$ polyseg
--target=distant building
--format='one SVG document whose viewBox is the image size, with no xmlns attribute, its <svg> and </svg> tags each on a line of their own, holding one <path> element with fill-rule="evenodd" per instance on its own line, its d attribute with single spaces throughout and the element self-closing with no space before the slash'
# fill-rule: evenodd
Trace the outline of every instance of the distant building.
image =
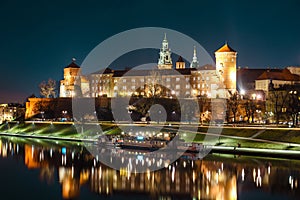
<svg viewBox="0 0 300 200">
<path fill-rule="evenodd" d="M 273 71 L 267 70 L 260 75 L 255 81 L 255 89 L 258 90 L 262 90 L 267 93 L 268 93 L 270 86 L 271 83 L 273 88 L 278 88 L 283 85 L 293 85 L 297 83 L 300 83 L 300 76 L 296 74 L 292 74 L 287 68 L 282 70 L 277 71 Z"/>
<path fill-rule="evenodd" d="M 16 104 L 12 103 L 10 104 L 0 104 L 0 124 L 6 121 L 12 121 L 23 116 L 24 116 L 25 112 L 25 107 L 20 104 Z"/>
<path fill-rule="evenodd" d="M 243 91 L 245 92 L 253 90 L 255 90 L 255 80 L 266 71 L 275 72 L 279 72 L 282 70 L 280 69 L 251 69 L 247 67 L 243 68 L 238 68 L 237 71 L 237 88 L 239 92 Z"/>
<path fill-rule="evenodd" d="M 293 74 L 299 75 L 300 77 L 300 66 L 290 66 L 286 68 Z"/>
<path fill-rule="evenodd" d="M 173 64 L 171 56 L 171 51 L 165 34 L 162 44 L 157 65 L 153 69 L 141 70 L 113 70 L 108 68 L 103 71 L 96 72 L 86 76 L 80 76 L 81 71 L 79 66 L 74 61 L 64 69 L 64 78 L 60 83 L 60 97 L 71 97 L 75 96 L 90 97 L 98 97 L 102 96 L 113 97 L 140 96 L 149 97 L 149 95 L 157 95 L 160 97 L 171 98 L 175 97 L 182 98 L 189 98 L 199 96 L 206 96 L 212 98 L 228 98 L 228 90 L 236 91 L 236 62 L 237 52 L 232 49 L 227 43 L 215 52 L 217 67 L 209 65 L 200 67 L 195 46 L 193 53 L 192 61 L 189 68 L 186 68 L 185 62 L 182 57 L 179 57 L 173 70 Z"/>
</svg>

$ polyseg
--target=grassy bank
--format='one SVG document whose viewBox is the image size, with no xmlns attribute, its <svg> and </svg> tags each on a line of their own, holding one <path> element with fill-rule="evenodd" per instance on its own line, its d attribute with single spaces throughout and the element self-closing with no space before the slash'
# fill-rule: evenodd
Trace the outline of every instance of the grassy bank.
<svg viewBox="0 0 300 200">
<path fill-rule="evenodd" d="M 9 133 L 22 135 L 27 136 L 43 136 L 59 138 L 79 139 L 83 139 L 88 136 L 95 135 L 93 136 L 97 135 L 91 131 L 95 129 L 95 124 L 94 127 L 90 127 L 90 129 L 82 128 L 79 126 L 76 127 L 73 123 L 63 123 L 55 124 L 48 122 L 50 123 L 41 123 L 37 122 L 33 123 L 32 122 L 28 122 L 26 123 L 9 123 L 0 125 L 0 132 L 5 133 Z M 105 125 L 101 125 L 102 130 L 107 134 L 115 134 L 120 131 L 112 124 L 107 124 Z"/>
<path fill-rule="evenodd" d="M 300 133 L 299 129 L 292 129 L 253 127 L 210 127 L 200 126 L 196 128 L 196 132 L 194 126 L 192 129 L 191 125 L 187 125 L 184 128 L 184 134 L 181 136 L 187 141 L 202 142 L 214 145 L 228 147 L 237 147 L 239 144 L 241 147 L 250 148 L 275 149 L 285 150 L 283 149 L 296 150 L 300 150 Z M 96 125 L 91 125 L 86 131 L 85 128 L 76 127 L 71 123 L 37 123 L 28 122 L 23 124 L 13 123 L 4 124 L 0 125 L 0 132 L 17 134 L 27 136 L 43 136 L 68 139 L 83 139 L 89 137 L 96 138 L 97 136 L 98 129 L 94 129 Z M 120 134 L 122 130 L 113 123 L 101 123 L 100 125 L 105 134 Z M 170 131 L 176 131 L 177 129 L 176 125 L 168 127 L 158 127 L 157 130 Z"/>
</svg>

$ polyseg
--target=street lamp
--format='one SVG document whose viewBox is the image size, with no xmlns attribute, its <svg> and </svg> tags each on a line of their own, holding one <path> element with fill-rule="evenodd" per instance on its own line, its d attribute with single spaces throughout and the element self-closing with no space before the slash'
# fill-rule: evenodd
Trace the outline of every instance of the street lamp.
<svg viewBox="0 0 300 200">
<path fill-rule="evenodd" d="M 61 120 L 66 120 L 66 114 L 69 113 L 65 110 L 62 111 L 63 119 Z"/>
<path fill-rule="evenodd" d="M 42 121 L 44 121 L 44 111 L 39 112 L 41 113 L 42 117 Z"/>
<path fill-rule="evenodd" d="M 240 93 L 241 95 L 245 95 L 245 90 L 243 89 L 241 89 Z"/>
</svg>

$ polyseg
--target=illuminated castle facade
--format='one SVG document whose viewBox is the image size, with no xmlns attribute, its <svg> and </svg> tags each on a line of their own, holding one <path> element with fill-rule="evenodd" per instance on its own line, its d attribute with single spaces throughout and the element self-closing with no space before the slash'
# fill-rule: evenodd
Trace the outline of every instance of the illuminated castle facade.
<svg viewBox="0 0 300 200">
<path fill-rule="evenodd" d="M 81 71 L 80 66 L 79 66 L 75 63 L 75 59 L 72 59 L 72 63 L 71 63 L 67 66 L 64 69 L 64 79 L 60 81 L 60 97 L 73 97 L 75 93 L 75 81 L 77 81 L 77 75 L 81 73 Z"/>
<path fill-rule="evenodd" d="M 80 76 L 80 67 L 74 61 L 64 69 L 64 78 L 60 83 L 60 97 L 71 97 L 75 96 L 90 97 L 98 97 L 103 96 L 112 97 L 141 96 L 148 97 L 155 96 L 165 98 L 187 98 L 203 96 L 210 98 L 228 98 L 228 91 L 236 91 L 236 64 L 237 52 L 232 49 L 227 43 L 215 52 L 216 66 L 209 65 L 199 66 L 196 48 L 194 47 L 192 59 L 189 68 L 186 67 L 185 62 L 181 56 L 179 57 L 174 70 L 168 41 L 165 34 L 160 51 L 157 65 L 154 69 L 134 70 L 113 70 L 108 68 L 100 73 L 95 73 L 85 76 Z"/>
</svg>

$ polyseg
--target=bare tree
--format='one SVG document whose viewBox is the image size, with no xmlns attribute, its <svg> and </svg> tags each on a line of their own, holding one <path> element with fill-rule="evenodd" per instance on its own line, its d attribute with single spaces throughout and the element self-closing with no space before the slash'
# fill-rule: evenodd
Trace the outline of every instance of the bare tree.
<svg viewBox="0 0 300 200">
<path fill-rule="evenodd" d="M 236 92 L 228 91 L 230 95 L 230 96 L 228 100 L 228 109 L 229 113 L 227 114 L 230 114 L 230 111 L 233 115 L 233 122 L 236 122 L 236 116 L 237 114 L 240 101 L 239 95 L 237 91 Z"/>
<path fill-rule="evenodd" d="M 243 106 L 244 107 L 247 119 L 247 122 L 250 123 L 250 117 L 251 119 L 251 123 L 254 123 L 254 115 L 256 111 L 256 106 L 255 102 L 251 99 L 247 100 L 246 100 Z"/>
<path fill-rule="evenodd" d="M 145 85 L 145 96 L 148 98 L 158 98 L 162 97 L 164 92 L 164 88 L 161 84 L 161 74 L 157 71 L 154 70 L 150 72 L 151 81 L 147 81 L 147 83 Z"/>
<path fill-rule="evenodd" d="M 50 97 L 55 98 L 56 96 L 56 81 L 52 79 L 49 79 L 48 82 L 44 81 L 39 84 L 40 92 L 40 94 L 46 98 L 52 98 Z"/>
<path fill-rule="evenodd" d="M 269 91 L 268 98 L 268 106 L 271 112 L 273 112 L 275 116 L 276 122 L 276 124 L 279 124 L 279 121 L 280 119 L 286 111 L 287 101 L 288 96 L 289 92 L 282 88 L 277 88 Z"/>
</svg>

